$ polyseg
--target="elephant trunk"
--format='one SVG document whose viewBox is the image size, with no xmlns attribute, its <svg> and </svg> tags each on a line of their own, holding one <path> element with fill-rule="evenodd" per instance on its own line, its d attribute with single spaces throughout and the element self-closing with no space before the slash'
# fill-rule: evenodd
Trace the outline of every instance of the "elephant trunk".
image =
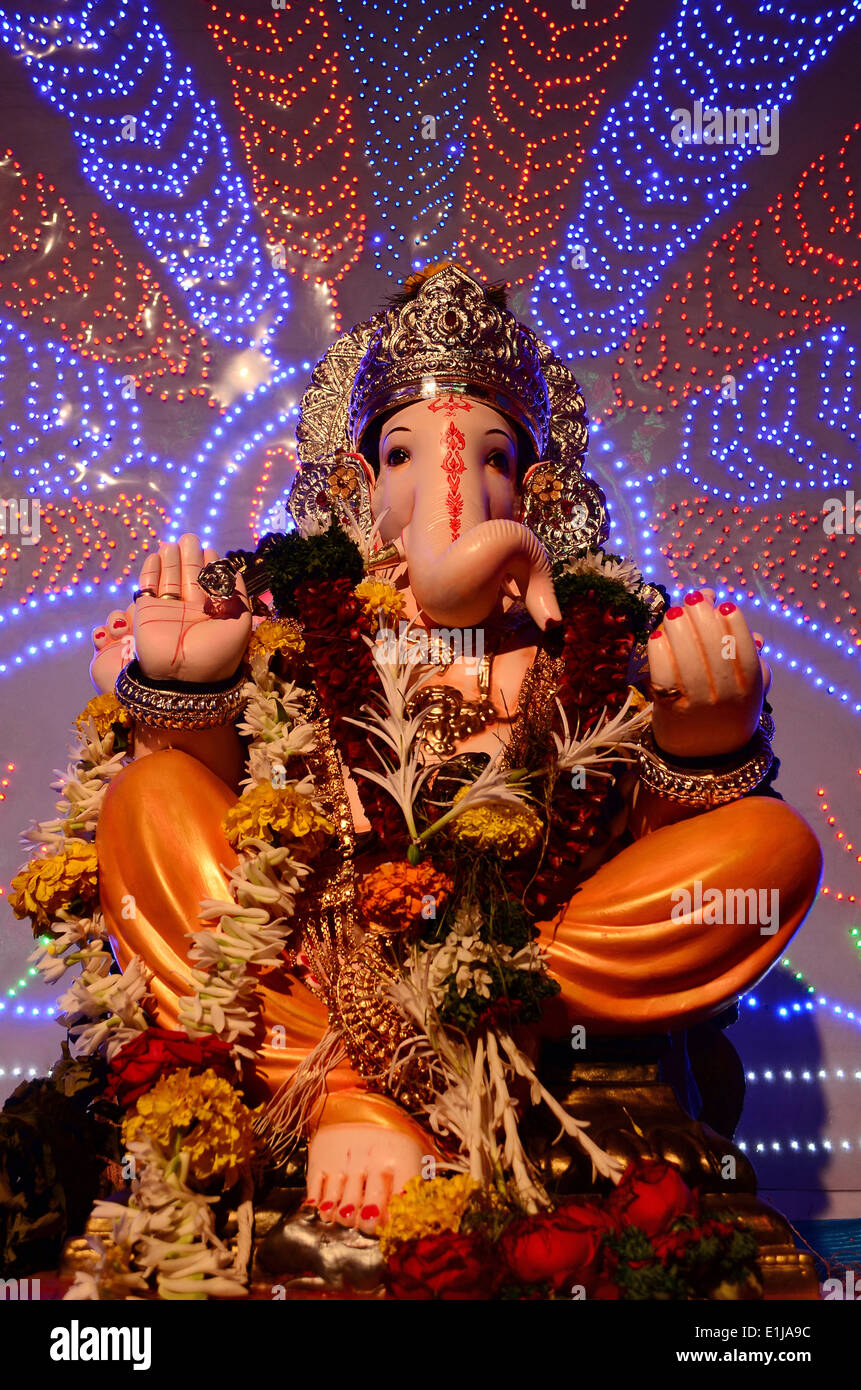
<svg viewBox="0 0 861 1390">
<path fill-rule="evenodd" d="M 439 527 L 408 525 L 402 535 L 412 591 L 419 605 L 434 622 L 442 626 L 463 628 L 479 625 L 494 609 L 503 580 L 509 575 L 515 580 L 531 617 L 542 630 L 562 619 L 555 596 L 549 557 L 535 534 L 518 522 L 505 518 L 479 520 L 454 541 Z"/>
</svg>

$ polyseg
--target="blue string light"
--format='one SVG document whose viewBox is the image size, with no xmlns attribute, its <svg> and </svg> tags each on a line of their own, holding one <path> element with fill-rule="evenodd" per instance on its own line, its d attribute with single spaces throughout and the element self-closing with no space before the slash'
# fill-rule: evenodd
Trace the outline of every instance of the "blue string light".
<svg viewBox="0 0 861 1390">
<path fill-rule="evenodd" d="M 722 108 L 785 108 L 792 99 L 796 83 L 811 66 L 823 58 L 861 11 L 861 0 L 854 0 L 813 15 L 768 2 L 700 5 L 693 0 L 683 0 L 674 26 L 660 36 L 650 66 L 650 76 L 637 82 L 628 98 L 607 112 L 598 140 L 585 161 L 590 172 L 582 191 L 580 209 L 568 227 L 563 254 L 536 279 L 530 306 L 536 322 L 554 346 L 598 355 L 616 347 L 644 316 L 646 296 L 661 280 L 671 260 L 686 250 L 745 187 L 750 161 L 763 158 L 753 145 L 716 147 L 696 142 L 673 144 L 671 112 L 691 108 L 696 100 Z"/>
</svg>

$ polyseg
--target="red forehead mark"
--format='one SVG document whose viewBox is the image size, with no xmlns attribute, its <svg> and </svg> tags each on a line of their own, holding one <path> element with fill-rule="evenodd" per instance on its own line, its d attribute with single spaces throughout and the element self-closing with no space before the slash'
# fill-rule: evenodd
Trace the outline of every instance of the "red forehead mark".
<svg viewBox="0 0 861 1390">
<path fill-rule="evenodd" d="M 473 407 L 470 403 L 449 393 L 448 398 L 438 397 L 428 403 L 428 410 L 434 413 L 441 411 L 451 419 L 457 411 L 471 411 Z"/>
<path fill-rule="evenodd" d="M 439 440 L 446 450 L 441 467 L 448 477 L 448 493 L 446 501 L 450 520 L 450 534 L 452 542 L 459 538 L 463 500 L 460 490 L 460 479 L 466 468 L 462 453 L 465 443 L 465 438 L 451 420 Z"/>
</svg>

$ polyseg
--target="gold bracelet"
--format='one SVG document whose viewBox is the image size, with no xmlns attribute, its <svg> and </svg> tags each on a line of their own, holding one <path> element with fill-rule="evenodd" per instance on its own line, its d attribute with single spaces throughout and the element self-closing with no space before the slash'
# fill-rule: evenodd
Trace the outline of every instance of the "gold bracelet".
<svg viewBox="0 0 861 1390">
<path fill-rule="evenodd" d="M 729 803 L 746 795 L 762 782 L 771 768 L 774 757 L 769 739 L 764 729 L 759 728 L 748 745 L 742 750 L 743 760 L 735 767 L 701 769 L 671 765 L 657 748 L 651 729 L 647 730 L 637 750 L 640 780 L 645 787 L 661 796 L 692 806 L 709 808 Z"/>
<path fill-rule="evenodd" d="M 214 682 L 209 686 L 192 686 L 184 689 L 181 682 L 166 681 L 160 686 L 144 677 L 135 659 L 119 673 L 115 687 L 116 697 L 135 719 L 157 728 L 196 731 L 227 725 L 234 721 L 247 698 L 242 694 L 245 678 L 242 672 L 226 681 Z"/>
</svg>

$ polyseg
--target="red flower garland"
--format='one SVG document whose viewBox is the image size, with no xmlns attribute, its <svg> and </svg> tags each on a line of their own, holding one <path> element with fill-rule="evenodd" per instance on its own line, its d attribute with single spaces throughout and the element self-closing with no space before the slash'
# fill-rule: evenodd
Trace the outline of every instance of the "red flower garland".
<svg viewBox="0 0 861 1390">
<path fill-rule="evenodd" d="M 295 596 L 304 630 L 307 657 L 311 667 L 322 708 L 329 720 L 331 734 L 346 767 L 351 770 L 359 765 L 376 766 L 376 759 L 368 744 L 368 737 L 349 719 L 360 717 L 360 711 L 374 693 L 380 690 L 372 654 L 363 636 L 374 634 L 373 622 L 354 593 L 355 583 L 348 577 L 302 583 L 296 589 Z M 371 826 L 386 846 L 394 851 L 406 846 L 408 837 L 400 810 L 384 789 L 367 779 L 359 779 L 361 801 Z"/>
<path fill-rule="evenodd" d="M 623 610 L 608 608 L 600 596 L 591 590 L 570 600 L 563 610 L 562 643 L 563 673 L 557 692 L 572 733 L 578 728 L 581 736 L 591 731 L 606 712 L 606 718 L 613 718 L 623 706 L 628 694 L 630 660 L 635 641 L 633 619 Z M 614 784 L 609 779 L 589 778 L 587 774 L 583 788 L 575 788 L 567 778 L 560 779 L 555 789 L 545 858 L 532 888 L 537 909 L 546 910 L 584 853 L 593 846 L 605 804 Z"/>
</svg>

